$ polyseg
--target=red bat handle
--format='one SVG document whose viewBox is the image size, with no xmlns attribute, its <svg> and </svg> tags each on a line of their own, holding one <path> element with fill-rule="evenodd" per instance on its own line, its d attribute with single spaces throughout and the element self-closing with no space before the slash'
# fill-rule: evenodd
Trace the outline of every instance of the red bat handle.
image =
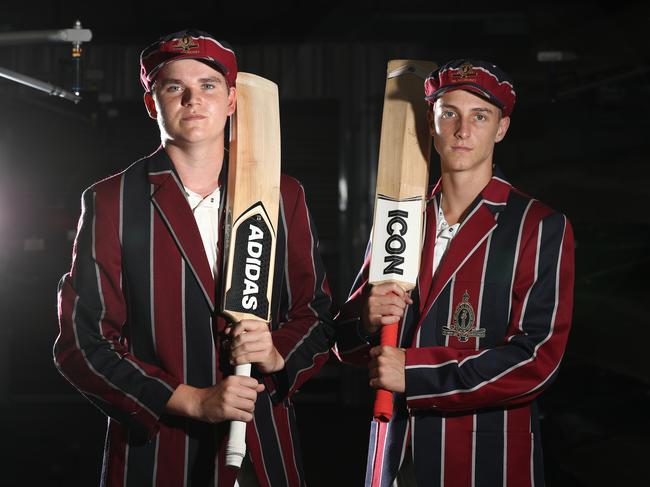
<svg viewBox="0 0 650 487">
<path fill-rule="evenodd" d="M 391 420 L 393 409 L 393 392 L 382 389 L 378 389 L 376 393 L 375 399 L 373 417 L 380 422 L 387 422 Z M 383 326 L 381 330 L 380 343 L 382 345 L 397 347 L 398 333 L 398 322 L 392 324 Z"/>
</svg>

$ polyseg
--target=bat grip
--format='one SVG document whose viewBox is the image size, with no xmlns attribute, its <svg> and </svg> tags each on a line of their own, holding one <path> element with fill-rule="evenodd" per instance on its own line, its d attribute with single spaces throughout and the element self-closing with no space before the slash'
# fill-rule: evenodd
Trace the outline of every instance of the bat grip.
<svg viewBox="0 0 650 487">
<path fill-rule="evenodd" d="M 380 422 L 386 422 L 390 421 L 393 411 L 393 392 L 382 389 L 378 389 L 376 393 L 374 406 L 373 417 Z M 396 346 L 398 338 L 398 322 L 392 324 L 383 326 L 381 330 L 380 343 L 383 346 Z"/>
<path fill-rule="evenodd" d="M 230 467 L 239 469 L 246 454 L 246 445 L 245 441 L 246 435 L 246 422 L 234 420 L 230 424 L 229 438 L 226 447 L 226 465 Z M 251 373 L 251 364 L 244 364 L 235 366 L 235 375 L 250 377 Z"/>
</svg>

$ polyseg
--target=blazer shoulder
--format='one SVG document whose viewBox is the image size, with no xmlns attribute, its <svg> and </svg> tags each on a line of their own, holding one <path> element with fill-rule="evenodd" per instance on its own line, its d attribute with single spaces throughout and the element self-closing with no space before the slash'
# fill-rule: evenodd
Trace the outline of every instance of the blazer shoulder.
<svg viewBox="0 0 650 487">
<path fill-rule="evenodd" d="M 304 197 L 305 190 L 301 182 L 293 177 L 285 174 L 281 174 L 280 189 L 281 197 L 286 208 L 287 207 L 292 207 L 296 205 L 299 199 Z"/>
<path fill-rule="evenodd" d="M 572 224 L 567 215 L 553 208 L 547 204 L 513 187 L 510 193 L 508 203 L 505 209 L 511 216 L 510 220 L 521 229 L 523 233 L 522 238 L 527 239 L 535 236 L 537 228 L 543 227 L 548 235 L 554 235 L 558 237 L 567 236 L 572 240 L 573 230 Z"/>
<path fill-rule="evenodd" d="M 304 190 L 302 183 L 297 179 L 293 177 L 283 173 L 281 175 L 280 188 L 282 194 L 296 194 Z"/>
<path fill-rule="evenodd" d="M 548 219 L 568 220 L 567 216 L 544 202 L 514 187 L 512 187 L 510 194 L 510 203 L 514 200 L 519 200 L 519 204 L 528 207 L 527 213 L 529 218 L 532 217 L 540 221 Z"/>
<path fill-rule="evenodd" d="M 123 178 L 138 173 L 146 174 L 146 159 L 149 157 L 144 157 L 134 162 L 124 169 L 119 172 L 106 177 L 95 182 L 85 189 L 83 193 L 85 195 L 89 193 L 102 194 L 111 194 L 119 190 L 122 183 Z"/>
</svg>

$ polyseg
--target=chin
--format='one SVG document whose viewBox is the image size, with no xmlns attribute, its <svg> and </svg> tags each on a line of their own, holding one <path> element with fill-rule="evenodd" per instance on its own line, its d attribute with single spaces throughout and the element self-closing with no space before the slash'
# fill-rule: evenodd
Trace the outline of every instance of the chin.
<svg viewBox="0 0 650 487">
<path fill-rule="evenodd" d="M 188 142 L 200 142 L 210 137 L 203 131 L 196 131 L 190 131 L 180 134 L 178 134 L 178 138 L 184 140 Z"/>
<path fill-rule="evenodd" d="M 470 169 L 476 165 L 475 161 L 470 160 L 469 158 L 463 157 L 463 155 L 454 154 L 448 158 L 446 162 L 443 166 L 444 169 L 451 172 L 462 171 Z"/>
</svg>

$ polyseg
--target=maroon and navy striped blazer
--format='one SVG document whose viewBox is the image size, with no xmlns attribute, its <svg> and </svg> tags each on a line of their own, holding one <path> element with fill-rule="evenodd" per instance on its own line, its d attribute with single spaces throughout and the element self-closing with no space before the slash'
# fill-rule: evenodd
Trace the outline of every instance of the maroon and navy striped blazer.
<svg viewBox="0 0 650 487">
<path fill-rule="evenodd" d="M 210 387 L 232 372 L 226 353 L 222 353 L 222 335 L 226 322 L 219 315 L 221 290 L 219 276 L 213 277 L 197 226 L 179 180 L 165 151 L 161 149 L 118 174 L 95 184 L 83 193 L 82 212 L 74 245 L 72 267 L 59 284 L 59 310 L 60 334 L 54 346 L 55 363 L 63 375 L 86 397 L 109 416 L 102 480 L 104 486 L 232 486 L 235 472 L 224 467 L 224 445 L 228 423 L 214 425 L 164 414 L 165 405 L 180 382 L 197 387 Z M 265 377 L 253 369 L 253 375 L 266 384 L 266 390 L 258 396 L 254 417 L 247 430 L 247 445 L 261 486 L 296 486 L 305 484 L 294 414 L 289 396 L 325 363 L 332 342 L 331 299 L 318 248 L 316 233 L 308 212 L 302 186 L 292 178 L 282 176 L 271 327 L 274 344 L 285 360 L 284 370 Z"/>
<path fill-rule="evenodd" d="M 439 182 L 426 208 L 426 233 L 418 282 L 400 327 L 400 345 L 406 349 L 405 394 L 395 395 L 395 413 L 389 427 L 382 461 L 378 462 L 383 486 L 390 486 L 410 442 L 418 484 L 427 486 L 472 487 L 503 485 L 522 487 L 544 485 L 541 444 L 535 399 L 554 379 L 564 352 L 571 323 L 574 273 L 572 228 L 566 217 L 514 188 L 495 170 L 495 175 L 473 203 L 432 279 L 432 268 L 436 223 L 441 191 Z M 336 347 L 343 360 L 359 363 L 367 362 L 368 344 L 361 341 L 358 331 L 359 302 L 367 281 L 368 261 L 367 257 L 349 299 L 338 318 L 343 328 Z M 464 308 L 472 316 L 473 328 L 486 336 L 458 338 L 456 324 Z M 374 456 L 377 426 L 372 425 L 369 458 Z M 367 482 L 373 477 L 373 461 L 368 461 Z"/>
</svg>

